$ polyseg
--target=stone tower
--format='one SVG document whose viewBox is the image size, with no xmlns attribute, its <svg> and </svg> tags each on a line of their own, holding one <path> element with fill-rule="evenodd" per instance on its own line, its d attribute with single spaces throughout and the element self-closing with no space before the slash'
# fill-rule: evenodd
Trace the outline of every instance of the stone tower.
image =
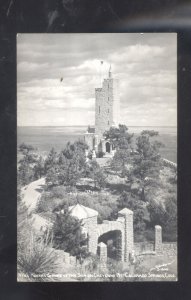
<svg viewBox="0 0 191 300">
<path fill-rule="evenodd" d="M 101 88 L 96 88 L 95 91 L 95 134 L 97 135 L 98 139 L 99 140 L 103 138 L 103 134 L 107 129 L 108 131 L 111 126 L 116 126 L 119 124 L 120 104 L 118 89 L 118 80 L 112 77 L 111 66 L 110 67 L 108 74 L 108 78 L 104 79 Z"/>
</svg>

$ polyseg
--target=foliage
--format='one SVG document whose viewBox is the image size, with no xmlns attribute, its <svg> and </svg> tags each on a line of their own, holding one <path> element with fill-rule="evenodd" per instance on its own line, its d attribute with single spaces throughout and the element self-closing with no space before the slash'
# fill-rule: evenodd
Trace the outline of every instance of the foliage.
<svg viewBox="0 0 191 300">
<path fill-rule="evenodd" d="M 34 151 L 35 149 L 33 146 L 25 143 L 23 143 L 18 146 L 19 151 L 23 153 L 24 154 L 25 154 L 31 151 Z"/>
<path fill-rule="evenodd" d="M 34 168 L 34 176 L 37 180 L 38 179 L 45 175 L 45 163 L 42 157 L 40 156 L 35 164 L 33 170 Z"/>
<path fill-rule="evenodd" d="M 41 178 L 44 174 L 44 161 L 42 157 L 34 153 L 29 152 L 35 148 L 31 147 L 33 146 L 27 145 L 23 143 L 23 144 L 20 145 L 22 153 L 22 158 L 19 160 L 18 165 L 18 183 L 22 186 L 26 185 L 33 181 L 34 180 Z"/>
<path fill-rule="evenodd" d="M 115 170 L 116 173 L 120 171 L 123 178 L 126 173 L 126 166 L 130 161 L 130 152 L 126 149 L 118 149 L 115 154 L 112 160 L 110 165 L 113 170 Z"/>
<path fill-rule="evenodd" d="M 79 192 L 74 190 L 70 193 L 67 192 L 67 187 L 61 186 L 54 186 L 51 190 L 44 192 L 38 205 L 38 212 L 48 212 L 46 211 L 52 212 L 56 211 L 66 206 L 74 205 L 78 202 L 82 205 L 89 207 L 98 211 L 98 223 L 102 223 L 103 220 L 112 219 L 116 219 L 117 215 L 117 209 L 116 196 L 108 193 L 107 195 L 105 191 L 101 192 L 101 191 L 96 192 L 94 191 L 91 193 L 83 192 L 79 193 Z"/>
<path fill-rule="evenodd" d="M 106 184 L 106 176 L 103 170 L 98 163 L 94 160 L 92 160 L 89 164 L 87 169 L 87 173 L 88 177 L 92 178 L 94 180 L 95 188 L 99 188 L 99 189 L 103 188 Z"/>
<path fill-rule="evenodd" d="M 34 233 L 35 232 L 31 232 L 28 237 L 28 238 L 25 243 L 25 246 L 23 247 L 18 246 L 18 256 L 17 260 L 18 266 L 18 275 L 21 274 L 25 276 L 28 280 L 35 281 L 48 281 L 47 277 L 42 276 L 45 274 L 55 274 L 57 271 L 58 266 L 56 260 L 55 255 L 53 250 L 50 246 L 49 242 L 45 242 L 44 239 L 38 240 L 37 239 Z"/>
<path fill-rule="evenodd" d="M 32 217 L 28 214 L 27 209 L 21 201 L 20 197 L 18 197 L 18 202 L 17 209 L 18 207 L 17 216 L 17 240 L 18 248 L 17 257 L 18 275 L 23 276 L 22 281 L 24 278 L 28 281 L 42 281 L 48 279 L 40 276 L 46 274 L 55 274 L 58 266 L 57 265 L 54 253 L 51 249 L 51 245 L 48 233 L 45 238 L 41 239 L 36 235 L 32 227 L 33 224 Z"/>
<path fill-rule="evenodd" d="M 140 135 L 137 139 L 136 149 L 136 153 L 133 158 L 132 165 L 129 175 L 132 181 L 138 183 L 141 190 L 141 200 L 146 201 L 145 189 L 147 191 L 151 190 L 151 192 L 153 188 L 156 188 L 160 181 L 159 179 L 160 171 L 162 167 L 161 157 L 159 151 L 159 150 L 162 145 L 159 141 L 151 141 L 151 138 L 158 135 L 158 132 L 145 130 Z"/>
<path fill-rule="evenodd" d="M 177 209 L 177 205 L 176 196 L 172 196 L 169 198 L 165 199 L 165 202 L 163 206 L 161 203 L 156 203 L 154 200 L 150 201 L 149 205 L 148 206 L 148 210 L 150 214 L 151 226 L 157 225 L 161 225 L 163 229 L 163 236 L 165 240 L 167 240 L 176 241 L 177 237 Z"/>
<path fill-rule="evenodd" d="M 22 186 L 26 185 L 33 181 L 34 177 L 34 173 L 33 168 L 28 162 L 27 160 L 23 159 L 20 163 L 18 170 L 18 183 Z"/>
<path fill-rule="evenodd" d="M 50 169 L 55 167 L 57 165 L 58 161 L 57 157 L 57 153 L 53 147 L 50 151 L 48 156 L 45 161 L 45 167 L 44 165 L 45 171 L 46 175 L 47 173 Z"/>
<path fill-rule="evenodd" d="M 57 154 L 54 149 L 51 150 L 48 157 L 45 162 L 45 171 L 47 175 L 46 180 L 47 184 L 52 186 L 64 184 L 65 185 L 75 186 L 80 177 L 84 177 L 86 173 L 86 169 L 85 150 L 88 147 L 85 143 L 79 140 L 72 144 L 68 142 L 64 150 Z"/>
<path fill-rule="evenodd" d="M 87 239 L 82 232 L 81 225 L 82 227 L 82 222 L 75 218 L 71 216 L 67 210 L 66 209 L 64 214 L 58 214 L 56 218 L 56 220 L 53 227 L 53 237 L 54 247 L 56 247 L 70 253 L 70 254 L 75 256 L 78 258 L 83 258 L 87 256 L 88 254 L 86 245 L 87 243 Z"/>
<path fill-rule="evenodd" d="M 98 159 L 99 158 L 103 158 L 103 157 L 105 154 L 105 152 L 101 151 L 100 150 L 97 154 Z"/>
<path fill-rule="evenodd" d="M 104 133 L 104 136 L 106 140 L 110 140 L 111 144 L 113 145 L 115 149 L 130 149 L 133 136 L 133 134 L 129 134 L 128 129 L 126 125 L 119 124 L 119 126 L 117 127 L 110 127 L 110 129 Z"/>
<path fill-rule="evenodd" d="M 131 210 L 132 210 L 134 214 L 133 215 L 134 228 L 135 232 L 140 234 L 145 228 L 145 223 L 144 219 L 145 213 L 145 209 L 141 202 L 135 198 L 132 197 L 130 193 L 126 192 L 123 192 L 120 197 L 119 197 L 117 202 L 118 204 L 118 210 L 120 210 L 126 207 Z"/>
</svg>

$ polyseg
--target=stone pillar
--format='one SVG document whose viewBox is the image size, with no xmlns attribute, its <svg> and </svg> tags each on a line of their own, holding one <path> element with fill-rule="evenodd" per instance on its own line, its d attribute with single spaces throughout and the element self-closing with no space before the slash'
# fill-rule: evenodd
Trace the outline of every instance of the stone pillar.
<svg viewBox="0 0 191 300">
<path fill-rule="evenodd" d="M 110 151 L 112 152 L 111 153 L 111 154 L 113 158 L 116 152 L 116 150 L 114 149 Z"/>
<path fill-rule="evenodd" d="M 64 261 L 66 264 L 70 264 L 70 254 L 66 252 L 64 254 Z"/>
<path fill-rule="evenodd" d="M 89 153 L 88 149 L 85 149 L 85 157 L 87 158 L 88 157 L 88 153 Z"/>
<path fill-rule="evenodd" d="M 157 253 L 161 253 L 162 251 L 162 230 L 161 226 L 157 225 L 155 227 L 155 252 Z"/>
<path fill-rule="evenodd" d="M 121 232 L 117 235 L 116 242 L 116 258 L 119 262 L 120 261 L 122 260 L 122 236 Z"/>
<path fill-rule="evenodd" d="M 95 144 L 94 149 L 95 147 L 95 152 L 98 152 L 98 135 L 95 135 L 94 139 L 95 137 Z"/>
<path fill-rule="evenodd" d="M 100 261 L 100 271 L 104 271 L 106 270 L 107 260 L 107 245 L 104 243 L 102 242 L 98 244 L 98 253 Z"/>
<path fill-rule="evenodd" d="M 129 257 L 132 252 L 134 249 L 134 241 L 133 224 L 133 211 L 130 210 L 126 208 L 125 208 L 118 212 L 119 217 L 123 217 L 124 219 L 124 261 L 127 262 L 129 261 Z"/>
<path fill-rule="evenodd" d="M 96 153 L 94 149 L 92 152 L 92 159 L 95 159 L 96 157 Z"/>
<path fill-rule="evenodd" d="M 94 217 L 86 219 L 85 221 L 85 225 L 84 226 L 86 230 L 87 228 L 88 238 L 88 251 L 94 254 L 98 253 L 97 252 L 97 216 L 94 216 Z"/>
<path fill-rule="evenodd" d="M 85 150 L 85 154 L 86 162 L 90 161 L 89 160 L 88 156 L 89 152 L 88 149 Z"/>
</svg>

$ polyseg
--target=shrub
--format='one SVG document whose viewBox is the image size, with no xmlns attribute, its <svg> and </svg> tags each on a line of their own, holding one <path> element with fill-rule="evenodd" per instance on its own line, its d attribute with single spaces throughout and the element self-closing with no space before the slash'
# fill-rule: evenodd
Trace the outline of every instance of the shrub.
<svg viewBox="0 0 191 300">
<path fill-rule="evenodd" d="M 24 245 L 20 245 L 19 240 L 18 241 L 18 256 L 17 261 L 18 271 L 18 275 L 22 274 L 24 278 L 27 278 L 27 281 L 48 281 L 48 278 L 43 276 L 43 274 L 55 274 L 57 270 L 58 266 L 54 252 L 53 248 L 51 248 L 47 238 L 45 242 L 42 238 L 39 242 L 37 238 L 32 231 L 30 235 L 26 241 Z M 50 280 L 52 281 L 52 277 Z"/>
<path fill-rule="evenodd" d="M 78 258 L 83 258 L 87 256 L 88 254 L 87 247 L 85 247 L 87 244 L 87 239 L 82 232 L 82 222 L 77 219 L 78 218 L 73 217 L 66 211 L 64 212 L 66 213 L 57 215 L 57 217 L 53 227 L 53 238 L 54 246 L 59 249 L 63 250 L 70 253 L 70 254 L 75 256 Z"/>
<path fill-rule="evenodd" d="M 105 155 L 105 152 L 101 151 L 99 151 L 96 156 L 96 157 L 101 158 Z"/>
<path fill-rule="evenodd" d="M 51 246 L 52 246 L 49 233 L 46 233 L 45 238 L 39 238 L 33 229 L 33 222 L 31 216 L 29 216 L 26 207 L 22 203 L 19 196 L 18 198 L 17 227 L 18 248 L 17 257 L 18 280 L 21 280 L 19 275 L 23 275 L 22 280 L 25 279 L 27 281 L 41 281 L 48 280 L 48 278 L 43 278 L 41 274 L 55 274 L 58 266 L 56 260 L 53 250 L 51 250 Z"/>
</svg>

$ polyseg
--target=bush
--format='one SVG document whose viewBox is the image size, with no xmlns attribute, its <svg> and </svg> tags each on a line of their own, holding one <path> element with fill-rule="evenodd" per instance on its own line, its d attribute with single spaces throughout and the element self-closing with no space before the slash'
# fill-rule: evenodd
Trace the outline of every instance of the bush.
<svg viewBox="0 0 191 300">
<path fill-rule="evenodd" d="M 75 205 L 78 201 L 82 205 L 95 209 L 99 213 L 98 218 L 98 223 L 102 223 L 103 220 L 116 218 L 117 206 L 116 200 L 116 196 L 110 195 L 112 194 L 106 195 L 105 191 L 101 192 L 92 192 L 91 194 L 83 192 L 81 193 L 75 191 L 74 189 L 72 193 L 67 193 L 67 188 L 62 186 L 58 186 L 51 189 L 51 190 L 44 192 L 39 203 L 37 208 L 37 212 L 45 212 L 49 211 L 52 212 L 61 207 Z"/>
<path fill-rule="evenodd" d="M 43 240 L 37 241 L 37 239 L 32 231 L 30 235 L 23 246 L 20 245 L 18 239 L 18 256 L 17 261 L 18 271 L 18 275 L 24 274 L 24 278 L 27 278 L 27 281 L 48 281 L 48 277 L 43 277 L 43 274 L 55 274 L 57 270 L 58 266 L 55 255 L 53 250 L 50 246 L 49 242 Z M 52 277 L 50 280 L 52 281 Z"/>
<path fill-rule="evenodd" d="M 151 224 L 150 222 L 151 227 L 155 227 L 153 226 L 158 225 L 162 226 L 163 233 L 163 237 L 164 241 L 176 241 L 177 239 L 177 205 L 176 198 L 174 195 L 171 197 L 166 199 L 164 205 L 159 204 L 154 201 L 150 201 L 149 205 L 148 206 L 148 210 L 150 214 Z"/>
<path fill-rule="evenodd" d="M 87 247 L 85 247 L 87 244 L 87 239 L 82 232 L 82 222 L 76 218 L 70 215 L 68 211 L 64 211 L 66 213 L 57 215 L 56 221 L 55 222 L 53 226 L 53 237 L 54 247 L 65 251 L 70 253 L 70 254 L 75 256 L 78 258 L 85 258 L 88 254 Z"/>
<path fill-rule="evenodd" d="M 33 222 L 31 216 L 29 216 L 26 208 L 21 201 L 19 196 L 18 198 L 17 213 L 17 239 L 18 245 L 17 260 L 18 276 L 18 280 L 22 281 L 40 281 L 49 280 L 46 278 L 40 277 L 42 274 L 46 274 L 50 273 L 55 274 L 58 266 L 56 260 L 54 253 L 51 249 L 52 243 L 51 245 L 50 237 L 48 233 L 43 238 L 39 238 L 35 233 L 33 229 Z M 23 275 L 22 279 L 20 280 L 20 275 Z M 38 277 L 32 276 L 34 275 L 38 276 Z"/>
<path fill-rule="evenodd" d="M 99 151 L 96 156 L 96 157 L 100 158 L 104 158 L 103 157 L 105 154 L 105 152 L 101 151 Z"/>
</svg>

